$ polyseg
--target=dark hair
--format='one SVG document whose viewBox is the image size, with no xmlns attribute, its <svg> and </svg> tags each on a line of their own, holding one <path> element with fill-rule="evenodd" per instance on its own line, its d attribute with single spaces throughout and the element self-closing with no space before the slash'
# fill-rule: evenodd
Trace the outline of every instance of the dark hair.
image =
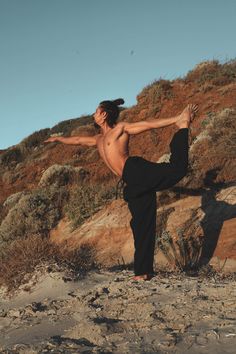
<svg viewBox="0 0 236 354">
<path fill-rule="evenodd" d="M 121 98 L 118 99 L 110 101 L 108 100 L 100 102 L 99 107 L 103 108 L 103 109 L 108 115 L 107 122 L 110 127 L 114 127 L 113 126 L 116 122 L 119 116 L 120 111 L 118 106 L 124 104 L 124 100 Z"/>
</svg>

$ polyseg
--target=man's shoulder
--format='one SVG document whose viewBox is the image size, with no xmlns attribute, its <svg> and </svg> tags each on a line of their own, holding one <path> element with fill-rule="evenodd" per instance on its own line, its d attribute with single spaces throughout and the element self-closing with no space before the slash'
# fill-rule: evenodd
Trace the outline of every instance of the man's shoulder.
<svg viewBox="0 0 236 354">
<path fill-rule="evenodd" d="M 115 127 L 119 127 L 117 128 L 121 127 L 124 127 L 125 126 L 125 122 L 118 122 Z"/>
<path fill-rule="evenodd" d="M 125 129 L 131 124 L 127 122 L 119 122 L 116 124 L 117 130 L 119 130 L 123 133 L 127 133 L 129 132 Z"/>
<path fill-rule="evenodd" d="M 124 130 L 127 124 L 126 122 L 118 122 L 115 127 L 116 129 L 124 132 Z"/>
</svg>

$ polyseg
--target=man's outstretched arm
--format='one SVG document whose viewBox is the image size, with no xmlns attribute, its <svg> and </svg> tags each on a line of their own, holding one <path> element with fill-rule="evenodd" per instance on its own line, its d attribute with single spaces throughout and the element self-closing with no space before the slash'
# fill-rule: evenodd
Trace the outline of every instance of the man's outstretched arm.
<svg viewBox="0 0 236 354">
<path fill-rule="evenodd" d="M 123 126 L 124 130 L 125 131 L 130 134 L 138 134 L 148 130 L 160 128 L 168 126 L 176 123 L 179 118 L 179 114 L 178 116 L 169 118 L 154 119 L 143 121 L 136 122 L 134 123 L 123 122 L 117 123 Z"/>
<path fill-rule="evenodd" d="M 125 122 L 121 122 L 119 123 L 128 134 L 138 134 L 148 130 L 160 128 L 168 126 L 177 123 L 177 127 L 179 122 L 189 120 L 189 119 L 194 117 L 198 110 L 198 105 L 194 104 L 190 104 L 185 107 L 185 108 L 182 112 L 182 113 L 176 116 L 170 118 L 166 118 L 154 119 L 143 121 L 132 123 Z"/>
<path fill-rule="evenodd" d="M 64 144 L 73 145 L 82 145 L 91 146 L 95 146 L 97 142 L 97 139 L 98 135 L 94 135 L 96 136 L 88 136 L 84 137 L 80 136 L 66 137 L 57 136 L 55 137 L 51 137 L 44 141 L 44 143 L 55 142 L 60 142 Z"/>
</svg>

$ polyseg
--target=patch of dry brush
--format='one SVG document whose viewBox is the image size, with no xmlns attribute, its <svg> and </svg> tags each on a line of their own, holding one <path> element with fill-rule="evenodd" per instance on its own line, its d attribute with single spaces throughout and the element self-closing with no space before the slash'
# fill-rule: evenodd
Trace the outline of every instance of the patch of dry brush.
<svg viewBox="0 0 236 354">
<path fill-rule="evenodd" d="M 19 288 L 19 286 L 28 282 L 31 278 L 35 270 L 41 268 L 50 270 L 58 270 L 63 271 L 75 278 L 80 273 L 86 272 L 95 266 L 94 260 L 95 254 L 95 250 L 92 245 L 86 244 L 79 246 L 81 247 L 72 251 L 68 249 L 66 242 L 59 245 L 51 243 L 48 238 L 37 235 L 33 235 L 22 239 L 17 239 L 11 242 L 4 250 L 0 257 L 0 286 L 5 286 L 8 293 L 12 293 Z"/>
</svg>

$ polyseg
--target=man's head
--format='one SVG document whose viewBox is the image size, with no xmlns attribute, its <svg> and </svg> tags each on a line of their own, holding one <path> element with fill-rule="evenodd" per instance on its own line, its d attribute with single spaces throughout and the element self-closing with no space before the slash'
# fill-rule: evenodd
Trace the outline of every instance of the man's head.
<svg viewBox="0 0 236 354">
<path fill-rule="evenodd" d="M 117 99 L 112 101 L 108 101 L 108 100 L 100 102 L 99 106 L 97 107 L 96 111 L 93 116 L 94 116 L 95 124 L 94 122 L 95 127 L 99 127 L 106 121 L 108 125 L 108 126 L 112 128 L 116 122 L 119 116 L 120 111 L 118 106 L 125 103 L 123 99 Z"/>
</svg>

